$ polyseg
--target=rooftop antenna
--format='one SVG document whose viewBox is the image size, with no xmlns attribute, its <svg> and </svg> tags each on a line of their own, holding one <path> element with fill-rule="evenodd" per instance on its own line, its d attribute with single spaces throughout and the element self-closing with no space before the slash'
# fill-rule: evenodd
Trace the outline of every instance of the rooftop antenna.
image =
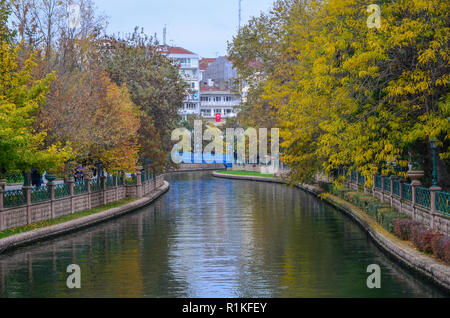
<svg viewBox="0 0 450 318">
<path fill-rule="evenodd" d="M 166 42 L 167 28 L 166 24 L 164 27 L 163 34 L 163 44 L 165 47 L 167 43 Z"/>
<path fill-rule="evenodd" d="M 239 21 L 238 28 L 239 32 L 241 28 L 241 23 L 242 7 L 242 0 L 239 0 Z"/>
</svg>

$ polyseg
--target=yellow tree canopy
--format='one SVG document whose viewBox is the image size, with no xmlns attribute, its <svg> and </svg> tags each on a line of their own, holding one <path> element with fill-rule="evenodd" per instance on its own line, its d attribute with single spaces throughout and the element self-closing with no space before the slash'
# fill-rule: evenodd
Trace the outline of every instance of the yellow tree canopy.
<svg viewBox="0 0 450 318">
<path fill-rule="evenodd" d="M 13 170 L 27 170 L 34 167 L 41 170 L 60 167 L 71 155 L 70 147 L 62 148 L 57 144 L 44 146 L 47 133 L 43 131 L 37 132 L 32 128 L 36 113 L 46 101 L 45 96 L 49 90 L 49 86 L 55 75 L 51 74 L 40 80 L 33 80 L 32 72 L 36 65 L 34 55 L 30 56 L 22 66 L 18 64 L 18 53 L 19 47 L 14 45 L 7 41 L 0 41 L 0 172 L 4 173 Z"/>
<path fill-rule="evenodd" d="M 264 88 L 263 99 L 276 109 L 285 151 L 284 159 L 293 169 L 293 177 L 297 180 L 308 180 L 320 170 L 330 174 L 341 166 L 356 166 L 368 179 L 381 168 L 384 173 L 393 172 L 393 164 L 406 167 L 408 163 L 408 152 L 413 152 L 420 145 L 423 150 L 432 138 L 437 138 L 442 160 L 449 158 L 450 110 L 448 89 L 449 75 L 449 44 L 450 2 L 443 0 L 402 0 L 381 2 L 381 28 L 369 28 L 367 23 L 369 2 L 361 0 L 329 0 L 325 1 L 280 1 L 289 13 L 289 19 L 284 18 L 276 66 L 263 83 Z"/>
</svg>

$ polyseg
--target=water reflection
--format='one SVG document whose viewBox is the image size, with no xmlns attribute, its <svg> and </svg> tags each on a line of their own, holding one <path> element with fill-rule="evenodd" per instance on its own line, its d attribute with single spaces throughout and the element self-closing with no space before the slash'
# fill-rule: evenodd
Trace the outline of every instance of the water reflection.
<svg viewBox="0 0 450 318">
<path fill-rule="evenodd" d="M 183 173 L 170 176 L 171 191 L 154 204 L 142 210 L 96 227 L 62 237 L 0 256 L 0 296 L 5 297 L 419 297 L 434 297 L 445 296 L 442 292 L 399 267 L 378 250 L 368 238 L 353 222 L 328 205 L 299 190 L 271 184 L 215 179 L 208 173 Z M 82 287 L 79 291 L 66 289 L 66 268 L 71 263 L 80 264 L 82 275 Z M 366 286 L 368 264 L 379 264 L 382 269 L 382 289 L 369 291 Z"/>
</svg>

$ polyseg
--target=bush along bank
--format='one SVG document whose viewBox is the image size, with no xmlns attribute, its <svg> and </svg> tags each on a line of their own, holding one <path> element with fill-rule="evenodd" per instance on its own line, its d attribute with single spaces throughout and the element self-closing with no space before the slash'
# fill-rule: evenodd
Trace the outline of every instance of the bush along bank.
<svg viewBox="0 0 450 318">
<path fill-rule="evenodd" d="M 331 184 L 322 184 L 321 186 L 328 192 L 355 205 L 372 217 L 385 229 L 399 238 L 406 241 L 411 241 L 418 250 L 428 255 L 432 255 L 436 258 L 441 260 L 450 266 L 450 237 L 442 234 L 434 232 L 422 224 L 413 220 L 408 216 L 397 211 L 388 204 L 382 202 L 373 196 L 358 192 L 345 188 L 338 188 Z"/>
</svg>

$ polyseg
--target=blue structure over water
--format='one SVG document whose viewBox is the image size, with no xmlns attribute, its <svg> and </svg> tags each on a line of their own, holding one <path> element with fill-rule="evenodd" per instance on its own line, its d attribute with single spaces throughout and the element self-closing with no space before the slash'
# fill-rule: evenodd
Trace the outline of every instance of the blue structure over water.
<svg viewBox="0 0 450 318">
<path fill-rule="evenodd" d="M 181 163 L 191 164 L 195 163 L 200 164 L 222 164 L 229 168 L 231 168 L 234 161 L 233 155 L 221 154 L 216 154 L 208 153 L 204 154 L 200 153 L 193 153 L 187 152 L 185 153 L 181 153 L 179 154 L 181 158 Z"/>
</svg>

